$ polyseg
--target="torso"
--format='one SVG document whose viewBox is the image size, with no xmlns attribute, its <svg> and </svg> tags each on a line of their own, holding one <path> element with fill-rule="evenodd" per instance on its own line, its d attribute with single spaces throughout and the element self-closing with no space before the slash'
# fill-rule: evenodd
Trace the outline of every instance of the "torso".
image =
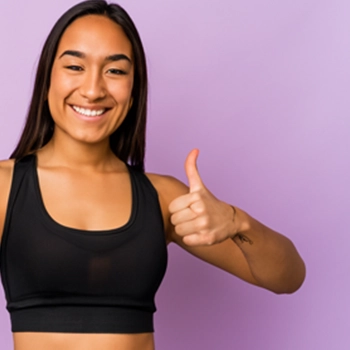
<svg viewBox="0 0 350 350">
<path fill-rule="evenodd" d="M 87 231 L 96 230 L 100 231 L 113 229 L 125 225 L 129 220 L 131 213 L 131 186 L 128 172 L 126 168 L 107 171 L 94 173 L 78 169 L 60 168 L 41 165 L 39 157 L 37 170 L 41 195 L 46 210 L 53 220 L 63 226 Z M 118 211 L 118 215 L 114 214 Z"/>
<path fill-rule="evenodd" d="M 13 333 L 14 345 L 14 350 L 63 350 L 97 350 L 101 349 L 106 350 L 154 350 L 154 342 L 152 333 L 136 334 L 81 334 L 47 333 Z"/>
<path fill-rule="evenodd" d="M 52 219 L 64 226 L 86 230 L 106 230 L 122 226 L 127 222 L 130 216 L 132 202 L 131 197 L 131 189 L 129 175 L 126 167 L 107 173 L 85 173 L 78 169 L 73 171 L 69 169 L 48 167 L 40 163 L 40 158 L 38 158 L 38 174 L 42 198 L 46 209 Z M 14 340 L 15 350 L 54 350 L 58 349 L 73 350 L 83 349 L 88 350 L 102 349 L 107 350 L 117 349 L 126 350 L 154 350 L 153 333 L 131 334 L 78 334 L 56 333 L 14 333 Z M 11 184 L 14 162 L 11 160 L 0 162 L 0 236 L 2 234 Z M 157 175 L 148 176 L 158 193 L 166 232 L 170 229 L 169 214 L 167 210 L 168 200 L 162 190 L 170 179 Z M 69 215 L 73 211 L 85 214 L 73 216 Z M 114 215 L 116 208 L 120 214 L 117 217 Z"/>
<path fill-rule="evenodd" d="M 136 334 L 70 334 L 48 333 L 14 333 L 14 350 L 68 350 L 117 350 L 154 350 L 154 341 L 152 333 Z"/>
</svg>

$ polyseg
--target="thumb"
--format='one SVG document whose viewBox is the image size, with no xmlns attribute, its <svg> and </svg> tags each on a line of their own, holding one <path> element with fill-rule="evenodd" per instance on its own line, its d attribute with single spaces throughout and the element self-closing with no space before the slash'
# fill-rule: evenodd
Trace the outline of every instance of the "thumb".
<svg viewBox="0 0 350 350">
<path fill-rule="evenodd" d="M 188 155 L 185 162 L 185 169 L 188 180 L 189 187 L 190 189 L 190 193 L 198 191 L 204 187 L 204 185 L 201 178 L 197 168 L 196 162 L 199 154 L 199 150 L 197 149 L 193 149 Z"/>
</svg>

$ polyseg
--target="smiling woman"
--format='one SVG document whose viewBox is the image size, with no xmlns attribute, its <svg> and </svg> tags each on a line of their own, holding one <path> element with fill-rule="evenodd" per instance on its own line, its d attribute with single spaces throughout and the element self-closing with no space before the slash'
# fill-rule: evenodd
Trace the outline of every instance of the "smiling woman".
<svg viewBox="0 0 350 350">
<path fill-rule="evenodd" d="M 44 46 L 39 65 L 32 99 L 24 132 L 11 158 L 0 163 L 0 224 L 2 228 L 1 261 L 1 274 L 11 320 L 16 350 L 73 349 L 91 349 L 154 350 L 153 330 L 154 297 L 166 271 L 167 257 L 166 244 L 173 242 L 192 254 L 250 283 L 278 293 L 292 293 L 300 287 L 305 277 L 304 263 L 290 240 L 260 223 L 238 208 L 216 198 L 203 183 L 196 166 L 198 150 L 191 151 L 185 161 L 189 187 L 174 178 L 144 172 L 144 154 L 147 90 L 147 78 L 144 52 L 136 29 L 126 12 L 117 5 L 100 0 L 82 2 L 64 14 L 54 27 Z"/>
<path fill-rule="evenodd" d="M 48 94 L 48 102 L 51 115 L 55 124 L 55 132 L 52 140 L 54 144 L 58 137 L 65 137 L 69 135 L 82 141 L 95 143 L 106 142 L 108 138 L 123 122 L 132 104 L 132 92 L 134 76 L 134 69 L 132 59 L 132 48 L 130 42 L 119 25 L 104 16 L 89 15 L 78 19 L 69 26 L 61 38 L 51 72 L 51 82 Z"/>
</svg>

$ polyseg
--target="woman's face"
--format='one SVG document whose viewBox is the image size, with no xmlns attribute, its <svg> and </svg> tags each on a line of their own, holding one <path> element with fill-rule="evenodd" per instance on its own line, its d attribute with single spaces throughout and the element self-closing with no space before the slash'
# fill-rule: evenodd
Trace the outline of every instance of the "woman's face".
<svg viewBox="0 0 350 350">
<path fill-rule="evenodd" d="M 124 119 L 132 104 L 132 92 L 134 76 L 134 69 L 132 47 L 130 42 L 119 25 L 105 16 L 89 15 L 76 19 L 64 32 L 59 44 L 52 68 L 50 85 L 48 95 L 49 108 L 55 124 L 54 138 L 69 138 L 86 143 L 93 143 L 106 142 L 108 138 L 118 127 Z"/>
</svg>

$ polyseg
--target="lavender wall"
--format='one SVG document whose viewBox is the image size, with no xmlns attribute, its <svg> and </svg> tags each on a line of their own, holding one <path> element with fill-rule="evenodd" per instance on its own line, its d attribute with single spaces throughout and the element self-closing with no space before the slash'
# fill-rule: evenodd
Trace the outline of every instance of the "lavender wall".
<svg viewBox="0 0 350 350">
<path fill-rule="evenodd" d="M 170 247 L 170 261 L 168 273 L 157 297 L 156 340 L 158 349 L 245 350 L 309 350 L 350 349 L 349 321 L 350 258 L 348 253 L 350 242 L 347 220 L 350 207 L 349 115 L 350 67 L 350 3 L 346 0 L 286 0 L 282 1 L 236 0 L 209 1 L 205 0 L 120 0 L 138 25 L 147 52 L 150 75 L 150 105 L 147 162 L 149 171 L 171 174 L 185 181 L 183 165 L 186 154 L 193 147 L 201 148 L 199 167 L 206 185 L 219 197 L 241 207 L 265 223 L 287 235 L 294 241 L 306 262 L 308 270 L 307 280 L 301 290 L 290 296 L 278 296 L 245 283 L 193 258 L 176 247 Z M 0 0 L 1 7 L 0 36 L 0 99 L 1 103 L 0 156 L 5 159 L 14 147 L 23 123 L 39 51 L 50 28 L 59 15 L 76 2 L 72 0 L 48 1 L 41 0 L 19 1 Z M 4 299 L 1 292 L 0 305 L 0 349 L 11 349 L 12 340 Z"/>
</svg>

